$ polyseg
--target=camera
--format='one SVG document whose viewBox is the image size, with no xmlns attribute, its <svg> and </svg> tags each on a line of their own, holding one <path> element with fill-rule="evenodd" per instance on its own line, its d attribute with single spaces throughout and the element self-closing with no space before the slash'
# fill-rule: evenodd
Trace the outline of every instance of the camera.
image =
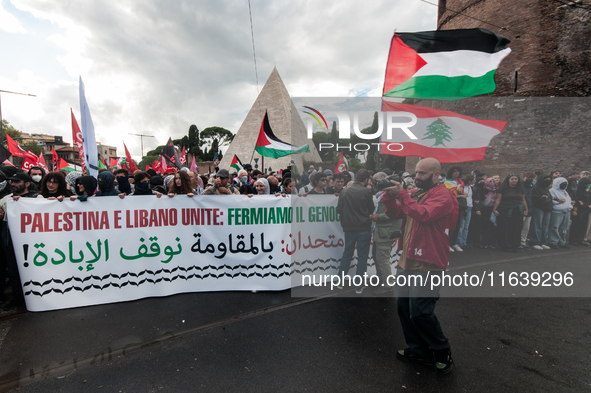
<svg viewBox="0 0 591 393">
<path fill-rule="evenodd" d="M 376 189 L 379 191 L 392 186 L 392 183 L 389 181 L 392 180 L 400 183 L 400 179 L 398 175 L 394 174 L 394 175 L 389 176 L 385 179 L 379 180 L 376 184 Z"/>
</svg>

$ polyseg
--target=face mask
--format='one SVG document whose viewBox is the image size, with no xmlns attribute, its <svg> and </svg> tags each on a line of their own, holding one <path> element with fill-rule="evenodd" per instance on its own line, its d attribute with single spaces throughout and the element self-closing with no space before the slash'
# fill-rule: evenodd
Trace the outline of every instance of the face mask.
<svg viewBox="0 0 591 393">
<path fill-rule="evenodd" d="M 32 180 L 37 183 L 41 181 L 42 180 L 42 176 L 40 175 L 34 175 L 33 177 L 32 175 Z"/>
<path fill-rule="evenodd" d="M 147 191 L 149 188 L 149 183 L 144 182 L 142 182 L 137 185 L 138 190 Z"/>
<path fill-rule="evenodd" d="M 565 183 L 561 183 L 559 187 L 561 190 L 565 190 L 567 188 L 568 184 L 569 183 L 563 182 Z"/>
</svg>

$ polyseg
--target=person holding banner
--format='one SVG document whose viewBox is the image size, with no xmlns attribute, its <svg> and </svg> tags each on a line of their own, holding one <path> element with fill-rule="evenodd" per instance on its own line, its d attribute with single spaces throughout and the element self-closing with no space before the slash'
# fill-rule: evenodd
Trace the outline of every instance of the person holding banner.
<svg viewBox="0 0 591 393">
<path fill-rule="evenodd" d="M 233 186 L 231 184 L 230 175 L 227 169 L 220 169 L 217 173 L 214 182 L 213 186 L 208 187 L 201 195 L 240 195 L 239 191 Z"/>
<path fill-rule="evenodd" d="M 45 172 L 44 169 L 38 166 L 33 166 L 29 169 L 28 174 L 32 180 L 32 184 L 35 188 L 33 189 L 32 187 L 31 191 L 36 190 L 36 191 L 40 191 L 41 190 L 43 177 L 45 176 Z"/>
<path fill-rule="evenodd" d="M 0 200 L 0 217 L 3 218 L 2 227 L 2 243 L 6 257 L 6 262 L 10 284 L 12 288 L 13 299 L 8 305 L 4 307 L 4 310 L 9 310 L 24 305 L 24 294 L 22 288 L 17 262 L 11 236 L 8 227 L 6 211 L 8 198 L 11 198 L 16 201 L 20 198 L 44 198 L 35 191 L 29 189 L 33 181 L 30 176 L 23 172 L 19 172 L 7 179 L 11 181 L 11 188 L 13 193 L 6 196 Z"/>
<path fill-rule="evenodd" d="M 441 287 L 441 274 L 448 267 L 450 253 L 449 244 L 449 237 L 446 231 L 455 228 L 459 208 L 457 200 L 450 190 L 444 185 L 438 185 L 441 168 L 440 162 L 433 158 L 425 158 L 417 163 L 415 183 L 419 189 L 410 195 L 399 182 L 390 181 L 394 185 L 385 189 L 387 195 L 383 197 L 387 215 L 394 219 L 402 218 L 402 240 L 398 243 L 403 252 L 398 262 L 397 273 L 396 306 L 408 348 L 398 350 L 396 356 L 402 360 L 419 362 L 425 364 L 435 364 L 438 374 L 446 374 L 451 371 L 453 364 L 450 345 L 442 330 L 434 311 Z M 421 285 L 416 276 L 421 276 L 424 283 L 430 278 L 429 285 Z M 435 277 L 440 277 L 439 284 L 433 286 Z M 397 280 L 403 276 L 406 280 Z"/>
</svg>

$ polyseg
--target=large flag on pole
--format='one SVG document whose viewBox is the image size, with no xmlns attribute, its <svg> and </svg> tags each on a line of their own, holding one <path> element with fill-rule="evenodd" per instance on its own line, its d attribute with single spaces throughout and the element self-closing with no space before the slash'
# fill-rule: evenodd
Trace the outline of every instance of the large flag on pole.
<svg viewBox="0 0 591 393">
<path fill-rule="evenodd" d="M 418 118 L 416 124 L 407 128 L 417 139 L 413 139 L 404 132 L 398 132 L 392 133 L 391 139 L 387 139 L 383 132 L 381 142 L 382 154 L 402 156 L 434 157 L 442 163 L 452 163 L 484 160 L 487 148 L 492 138 L 502 132 L 508 121 L 488 120 L 478 119 L 452 112 L 414 105 L 383 101 L 382 112 L 411 112 Z"/>
<path fill-rule="evenodd" d="M 82 134 L 72 110 L 71 108 L 71 117 L 72 127 L 73 143 L 78 149 L 83 174 L 87 176 L 86 161 L 84 151 L 83 141 Z M 99 167 L 100 169 L 100 164 Z"/>
<path fill-rule="evenodd" d="M 138 170 L 137 166 L 133 160 L 124 142 L 123 142 L 126 155 L 126 158 L 127 164 L 129 168 L 130 173 L 132 173 Z"/>
<path fill-rule="evenodd" d="M 55 150 L 55 148 L 52 148 L 52 167 L 54 171 L 58 170 L 58 167 L 59 161 L 57 153 Z"/>
<path fill-rule="evenodd" d="M 28 153 L 7 134 L 5 134 L 6 136 L 8 149 L 11 154 L 11 155 L 19 157 L 26 157 Z"/>
<path fill-rule="evenodd" d="M 510 42 L 507 38 L 496 34 L 486 29 L 465 29 L 463 30 L 446 30 L 411 33 L 395 33 L 392 39 L 386 70 L 383 96 L 394 97 L 453 100 L 490 93 L 496 89 L 494 74 L 500 63 L 511 51 L 506 45 Z"/>
<path fill-rule="evenodd" d="M 170 138 L 165 146 L 161 151 L 162 158 L 163 157 L 167 159 L 174 164 L 177 168 L 181 169 L 180 159 L 174 147 L 172 140 L 172 138 Z M 165 167 L 163 164 L 163 168 Z"/>
<path fill-rule="evenodd" d="M 82 138 L 88 174 L 96 178 L 98 175 L 98 154 L 95 136 L 95 131 L 87 101 L 86 101 L 84 85 L 80 76 L 79 83 L 80 106 Z"/>
<path fill-rule="evenodd" d="M 255 151 L 264 157 L 278 158 L 293 154 L 310 152 L 308 144 L 298 147 L 296 147 L 282 141 L 274 135 L 269 122 L 268 117 L 266 112 L 263 118 L 259 134 L 255 148 Z"/>
</svg>

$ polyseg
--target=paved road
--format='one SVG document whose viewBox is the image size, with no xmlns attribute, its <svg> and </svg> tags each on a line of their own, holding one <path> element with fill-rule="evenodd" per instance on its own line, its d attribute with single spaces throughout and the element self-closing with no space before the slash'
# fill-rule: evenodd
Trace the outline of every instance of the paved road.
<svg viewBox="0 0 591 393">
<path fill-rule="evenodd" d="M 450 288 L 445 290 L 436 310 L 452 346 L 456 367 L 448 376 L 438 376 L 432 367 L 399 362 L 394 352 L 405 345 L 392 298 L 373 298 L 370 290 L 362 296 L 340 297 L 334 293 L 312 298 L 293 298 L 290 291 L 253 293 L 245 292 L 194 293 L 122 303 L 38 313 L 0 313 L 0 392 L 17 388 L 25 392 L 83 392 L 87 391 L 124 392 L 182 392 L 207 391 L 274 392 L 278 391 L 375 392 L 461 392 L 516 391 L 522 392 L 591 391 L 591 302 L 588 281 L 591 277 L 591 249 L 580 248 L 567 251 L 530 251 L 513 254 L 487 250 L 470 250 L 452 255 L 449 274 L 485 275 L 515 272 L 571 271 L 576 285 L 558 292 L 551 288 L 536 292 L 523 287 L 474 289 Z"/>
</svg>

